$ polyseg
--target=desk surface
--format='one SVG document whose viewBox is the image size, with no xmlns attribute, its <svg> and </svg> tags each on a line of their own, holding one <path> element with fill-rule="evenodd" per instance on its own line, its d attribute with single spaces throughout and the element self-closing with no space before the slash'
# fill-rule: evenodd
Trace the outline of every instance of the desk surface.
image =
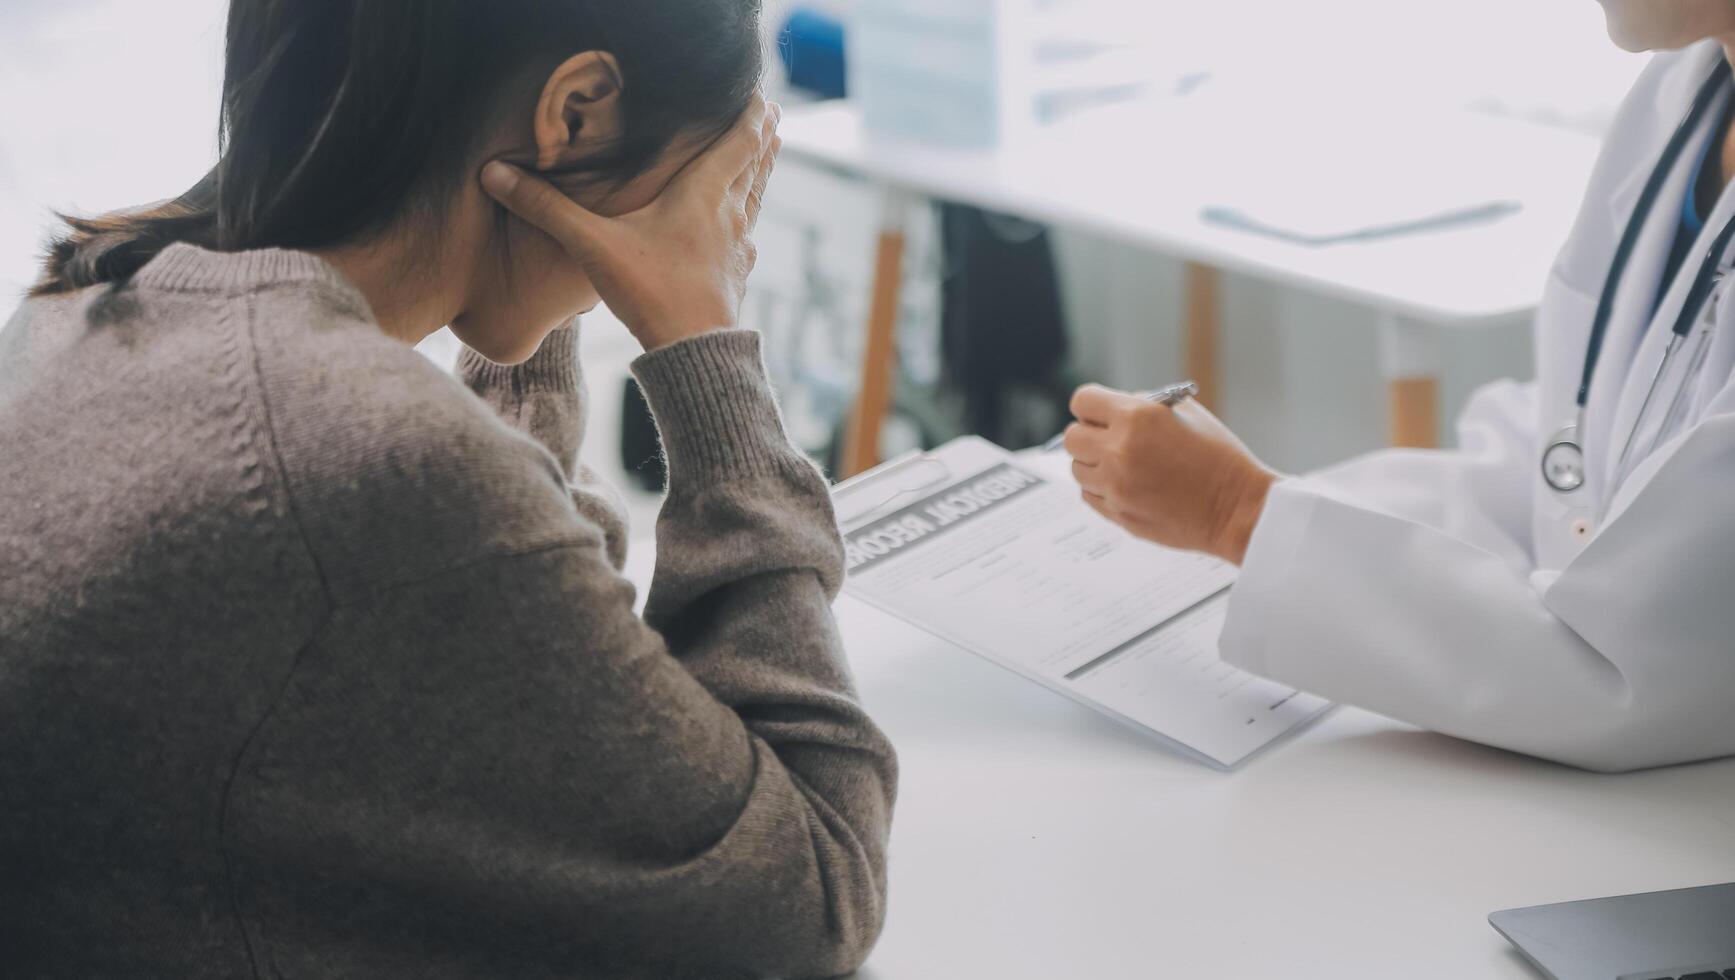
<svg viewBox="0 0 1735 980">
<path fill-rule="evenodd" d="M 1259 117 L 1225 123 L 1221 103 L 1172 99 L 1099 109 L 1075 116 L 1014 150 L 956 150 L 869 135 L 848 101 L 794 108 L 781 123 L 785 158 L 858 175 L 917 194 L 1076 228 L 1439 326 L 1490 326 L 1527 316 L 1538 303 L 1548 268 L 1569 230 L 1596 151 L 1596 140 L 1582 134 L 1463 112 L 1428 119 L 1323 121 L 1286 117 L 1267 106 Z M 1518 215 L 1489 223 L 1354 244 L 1304 247 L 1211 224 L 1200 218 L 1203 207 L 1233 203 L 1234 191 L 1223 184 L 1293 166 L 1304 154 L 1311 171 L 1330 173 L 1337 154 L 1373 178 L 1437 183 L 1469 178 L 1524 206 Z"/>
<path fill-rule="evenodd" d="M 868 980 L 963 977 L 991 980 L 1153 977 L 1535 978 L 1484 919 L 1498 908 L 1735 880 L 1735 760 L 1617 777 L 1583 773 L 1421 732 L 1348 708 L 1229 774 L 1214 772 L 1167 753 L 1140 736 L 846 597 L 838 608 L 864 700 L 901 751 L 902 782 L 892 841 L 890 921 L 863 975 Z"/>
</svg>

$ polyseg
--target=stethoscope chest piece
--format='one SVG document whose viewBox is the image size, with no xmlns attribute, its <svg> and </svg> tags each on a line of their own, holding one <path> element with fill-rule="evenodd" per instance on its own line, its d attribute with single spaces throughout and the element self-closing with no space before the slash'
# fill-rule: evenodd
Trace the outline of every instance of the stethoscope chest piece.
<svg viewBox="0 0 1735 980">
<path fill-rule="evenodd" d="M 1550 488 L 1559 493 L 1573 493 L 1582 488 L 1585 482 L 1585 455 L 1579 440 L 1578 425 L 1570 424 L 1563 428 L 1552 437 L 1542 456 L 1542 472 L 1544 480 Z"/>
</svg>

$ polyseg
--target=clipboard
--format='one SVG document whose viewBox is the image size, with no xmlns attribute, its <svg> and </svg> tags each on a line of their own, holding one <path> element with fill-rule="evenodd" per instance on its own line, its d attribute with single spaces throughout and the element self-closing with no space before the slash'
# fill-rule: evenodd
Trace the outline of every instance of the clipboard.
<svg viewBox="0 0 1735 980">
<path fill-rule="evenodd" d="M 835 487 L 834 497 L 849 559 L 845 590 L 866 603 L 1140 732 L 1179 754 L 1226 772 L 1303 727 L 1330 707 L 1325 701 L 1224 665 L 1215 650 L 1234 570 L 1213 559 L 1138 541 L 1085 506 L 1057 454 L 1015 455 L 968 436 L 931 452 L 907 454 Z"/>
</svg>

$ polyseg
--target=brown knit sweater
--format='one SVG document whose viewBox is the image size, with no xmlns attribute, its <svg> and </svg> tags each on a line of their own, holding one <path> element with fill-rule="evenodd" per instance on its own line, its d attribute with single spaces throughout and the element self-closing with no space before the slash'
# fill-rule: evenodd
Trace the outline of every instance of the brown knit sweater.
<svg viewBox="0 0 1735 980">
<path fill-rule="evenodd" d="M 378 330 L 364 298 L 325 262 L 297 252 L 216 253 L 173 246 L 125 286 L 29 302 L 0 336 L 0 976 L 33 977 L 647 977 L 841 974 L 860 964 L 884 921 L 886 839 L 895 783 L 894 753 L 855 699 L 830 606 L 843 570 L 824 480 L 786 440 L 752 332 L 709 333 L 642 357 L 634 367 L 663 430 L 673 483 L 658 526 L 658 569 L 643 619 L 621 574 L 624 528 L 608 498 L 587 487 L 575 464 L 585 409 L 572 329 L 555 332 L 529 364 L 507 369 L 467 354 L 456 381 Z"/>
</svg>

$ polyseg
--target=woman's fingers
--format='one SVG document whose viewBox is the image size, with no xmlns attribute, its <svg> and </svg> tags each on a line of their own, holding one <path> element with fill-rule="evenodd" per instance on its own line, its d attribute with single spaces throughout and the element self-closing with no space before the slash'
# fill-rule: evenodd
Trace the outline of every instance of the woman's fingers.
<svg viewBox="0 0 1735 980">
<path fill-rule="evenodd" d="M 781 108 L 775 104 L 769 104 L 769 110 L 763 118 L 759 135 L 758 154 L 752 162 L 738 173 L 730 187 L 731 195 L 740 200 L 749 218 L 750 225 L 757 217 L 757 201 L 762 200 L 764 188 L 769 178 L 770 168 L 781 145 L 776 130 L 781 118 Z"/>
<path fill-rule="evenodd" d="M 547 182 L 507 163 L 496 161 L 488 164 L 483 170 L 482 183 L 490 195 L 514 214 L 552 237 L 575 257 L 582 258 L 594 252 L 599 235 L 605 233 L 609 220 L 599 216 L 578 204 Z"/>
<path fill-rule="evenodd" d="M 749 228 L 755 227 L 763 206 L 764 197 L 771 177 L 774 171 L 778 154 L 782 145 L 781 137 L 773 136 L 760 161 L 753 184 L 749 192 L 746 204 L 746 210 Z"/>
<path fill-rule="evenodd" d="M 781 107 L 774 103 L 766 103 L 766 111 L 759 119 L 757 138 L 749 145 L 755 148 L 755 154 L 751 161 L 736 174 L 732 186 L 739 189 L 744 189 L 750 185 L 775 139 L 782 112 Z"/>
<path fill-rule="evenodd" d="M 743 194 L 750 185 L 751 174 L 772 134 L 781 115 L 781 109 L 759 97 L 746 109 L 731 131 L 707 151 L 693 172 L 695 178 L 714 188 L 736 188 L 738 184 Z"/>
</svg>

